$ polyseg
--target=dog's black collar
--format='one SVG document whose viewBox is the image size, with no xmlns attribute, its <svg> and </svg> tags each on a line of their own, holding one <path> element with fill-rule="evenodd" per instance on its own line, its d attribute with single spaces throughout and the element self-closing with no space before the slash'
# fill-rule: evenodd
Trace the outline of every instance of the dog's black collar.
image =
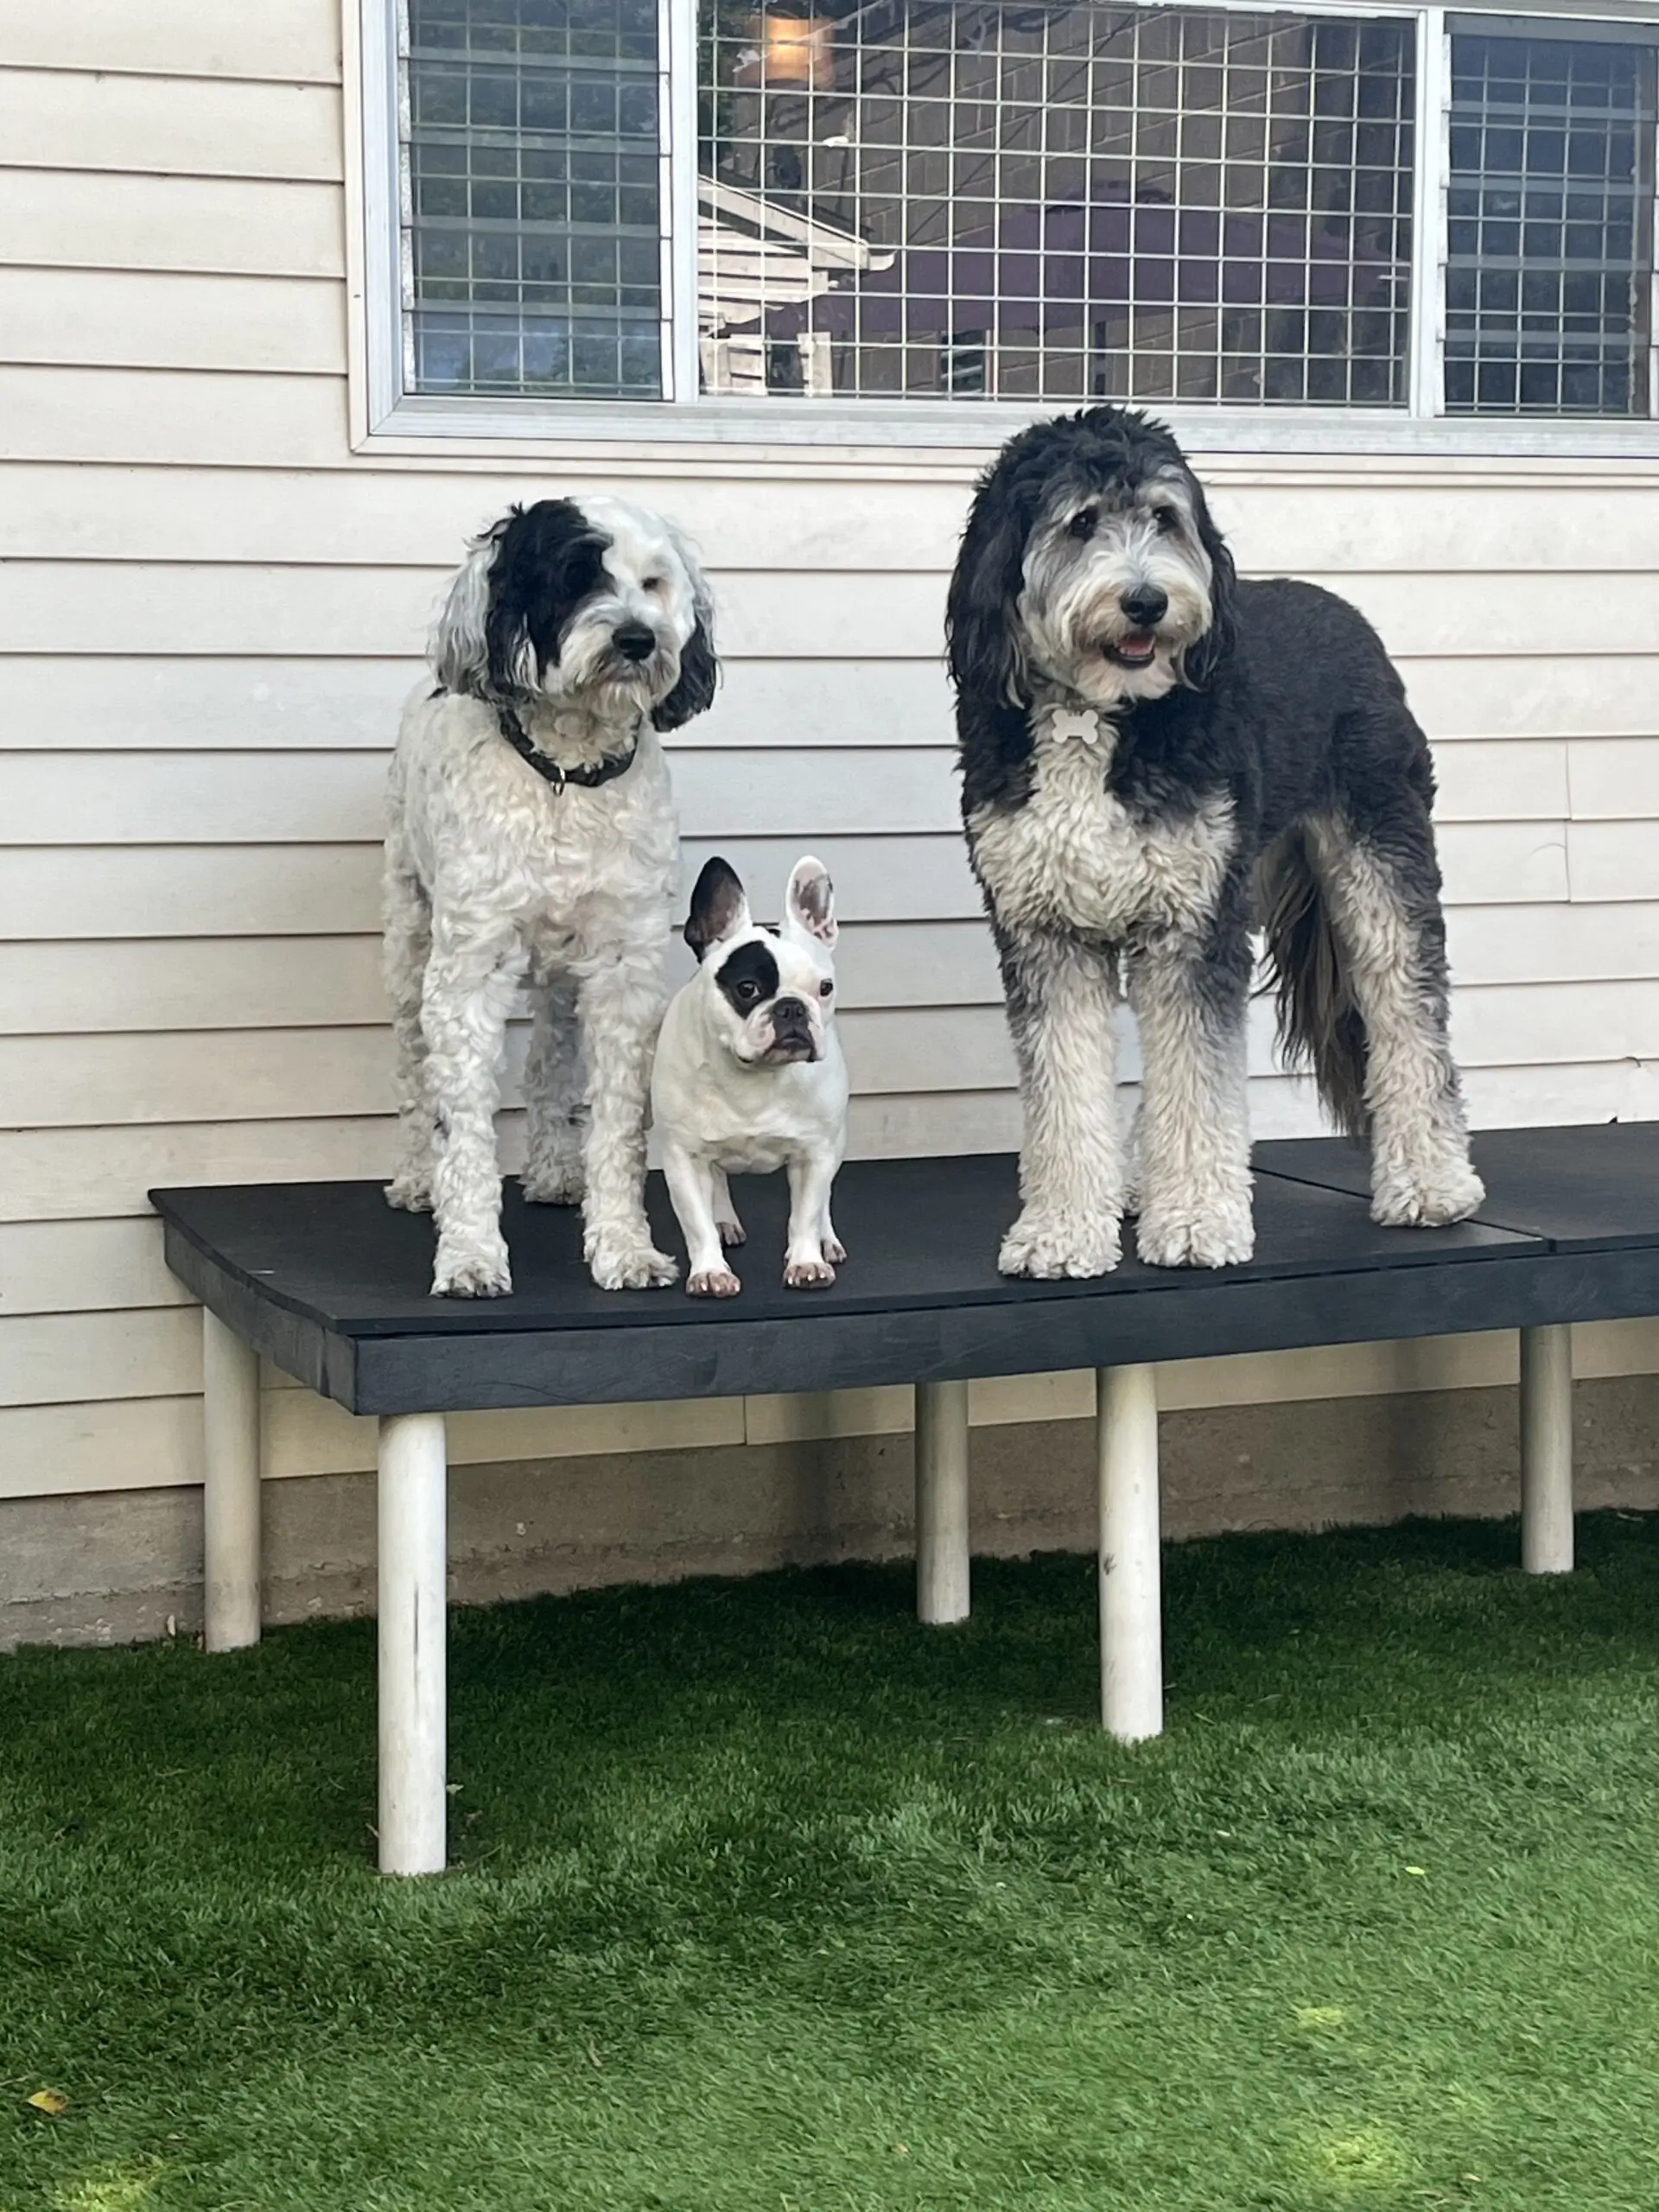
<svg viewBox="0 0 1659 2212">
<path fill-rule="evenodd" d="M 513 708 L 500 702 L 495 709 L 500 734 L 524 761 L 557 791 L 569 784 L 589 789 L 600 787 L 626 772 L 636 759 L 640 732 L 638 725 L 626 751 L 607 755 L 589 765 L 565 767 L 539 750 L 527 735 Z M 448 687 L 439 685 L 431 696 L 441 696 Z"/>
<path fill-rule="evenodd" d="M 564 767 L 540 751 L 526 734 L 513 709 L 503 703 L 496 708 L 499 732 L 522 759 L 558 791 L 569 784 L 595 789 L 626 772 L 636 758 L 639 741 L 638 726 L 625 752 L 607 754 L 591 765 Z"/>
</svg>

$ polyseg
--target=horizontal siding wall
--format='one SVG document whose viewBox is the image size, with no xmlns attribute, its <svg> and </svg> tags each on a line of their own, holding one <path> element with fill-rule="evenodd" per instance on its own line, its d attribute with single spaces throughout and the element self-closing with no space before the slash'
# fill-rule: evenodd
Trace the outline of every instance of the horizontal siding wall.
<svg viewBox="0 0 1659 2212">
<path fill-rule="evenodd" d="M 349 448 L 340 16 L 334 0 L 204 10 L 192 0 L 67 0 L 10 13 L 0 34 L 0 1496 L 199 1480 L 198 1318 L 166 1273 L 143 1192 L 153 1183 L 381 1175 L 390 1160 L 389 1055 L 375 937 L 378 818 L 386 753 L 435 598 L 465 538 L 513 499 L 581 485 L 593 466 L 357 457 Z M 1482 1123 L 1659 1116 L 1659 480 L 1651 471 L 1226 459 L 1206 472 L 1244 571 L 1313 576 L 1352 596 L 1382 629 L 1435 742 L 1460 1051 Z M 772 454 L 710 464 L 639 456 L 627 488 L 677 515 L 702 543 L 718 591 L 727 678 L 715 710 L 673 741 L 688 873 L 716 849 L 738 862 L 764 907 L 809 842 L 830 861 L 847 922 L 841 970 L 856 1153 L 892 1154 L 1012 1144 L 1018 1122 L 994 962 L 961 845 L 939 639 L 944 590 L 972 472 L 944 458 L 855 468 Z M 455 1423 L 456 1455 L 476 1460 L 904 1426 L 905 1393 L 488 1417 Z M 1492 1382 L 1511 1374 L 1512 1344 L 1480 1338 L 1188 1364 L 1164 1378 L 1172 1406 Z M 270 1471 L 288 1477 L 368 1465 L 368 1427 L 269 1376 Z M 976 1388 L 975 1418 L 996 1421 L 1085 1412 L 1087 1378 L 1060 1376 Z M 1255 1126 L 1264 1135 L 1314 1127 L 1306 1090 L 1275 1071 L 1265 1018 L 1251 1040 Z M 1637 1325 L 1580 1333 L 1586 1373 L 1659 1366 L 1659 1331 Z M 520 1141 L 512 1078 L 503 1146 Z"/>
</svg>

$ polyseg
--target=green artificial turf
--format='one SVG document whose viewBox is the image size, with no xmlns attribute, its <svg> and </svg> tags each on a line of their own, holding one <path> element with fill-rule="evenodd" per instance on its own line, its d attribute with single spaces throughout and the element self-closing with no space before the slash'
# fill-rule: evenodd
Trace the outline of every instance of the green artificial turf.
<svg viewBox="0 0 1659 2212">
<path fill-rule="evenodd" d="M 727 2212 L 1269 2212 L 1467 2205 L 1491 2212 L 1649 2212 L 1659 2204 L 1659 1524 L 1606 1516 L 1581 1523 L 1582 1571 L 1559 1582 L 1520 1576 L 1514 1528 L 1437 1523 L 1313 1539 L 1243 1538 L 1178 1548 L 1168 1557 L 1169 1734 L 1131 1749 L 1096 1732 L 1093 1567 L 1073 1558 L 976 1567 L 976 1619 L 955 1632 L 917 1626 L 906 1572 L 854 1568 L 460 1612 L 452 1622 L 453 1873 L 424 1884 L 373 1875 L 373 1626 L 315 1625 L 223 1659 L 182 1646 L 0 1659 L 0 2212 L 537 2212 L 537 2208 Z M 55 2118 L 25 2101 L 44 2088 L 69 2101 Z"/>
</svg>

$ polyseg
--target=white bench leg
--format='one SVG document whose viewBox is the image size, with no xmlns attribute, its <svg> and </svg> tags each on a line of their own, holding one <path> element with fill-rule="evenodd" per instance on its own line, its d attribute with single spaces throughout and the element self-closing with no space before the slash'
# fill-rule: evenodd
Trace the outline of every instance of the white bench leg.
<svg viewBox="0 0 1659 2212">
<path fill-rule="evenodd" d="M 255 1352 L 212 1313 L 203 1308 L 204 1534 L 204 1644 L 208 1652 L 222 1652 L 257 1643 L 261 1630 L 260 1420 L 258 1360 Z"/>
<path fill-rule="evenodd" d="M 1100 1621 L 1103 1723 L 1108 1732 L 1131 1742 L 1157 1736 L 1163 1727 L 1158 1431 L 1154 1370 L 1150 1364 L 1102 1369 L 1097 1375 Z"/>
<path fill-rule="evenodd" d="M 969 1384 L 965 1382 L 918 1384 L 915 1389 L 915 1512 L 918 1615 L 923 1624 L 948 1624 L 968 1618 L 970 1608 L 970 1580 L 969 1464 Z"/>
<path fill-rule="evenodd" d="M 1522 1565 L 1529 1573 L 1572 1572 L 1574 1551 L 1571 1325 L 1554 1325 L 1520 1331 L 1520 1390 Z"/>
<path fill-rule="evenodd" d="M 378 1433 L 378 1865 L 383 1874 L 416 1875 L 440 1872 L 446 1865 L 447 1578 L 447 1467 L 445 1421 L 442 1414 L 421 1414 L 382 1418 Z"/>
</svg>

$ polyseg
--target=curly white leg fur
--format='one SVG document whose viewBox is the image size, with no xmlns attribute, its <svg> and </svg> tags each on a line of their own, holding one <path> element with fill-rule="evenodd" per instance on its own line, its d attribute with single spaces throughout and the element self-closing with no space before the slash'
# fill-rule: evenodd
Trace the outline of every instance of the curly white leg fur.
<svg viewBox="0 0 1659 2212">
<path fill-rule="evenodd" d="M 1254 1248 L 1244 1027 L 1247 953 L 1241 941 L 1229 966 L 1216 959 L 1202 960 L 1185 940 L 1171 940 L 1142 949 L 1129 963 L 1129 991 L 1140 1033 L 1143 1058 L 1143 1088 L 1137 1122 L 1139 1166 L 1137 1249 L 1142 1262 L 1151 1266 L 1218 1268 L 1248 1262 Z"/>
<path fill-rule="evenodd" d="M 404 865 L 400 842 L 395 838 L 388 843 L 382 886 L 383 972 L 392 1017 L 397 1123 L 397 1169 L 385 1192 L 388 1204 L 396 1208 L 423 1213 L 432 1211 L 435 1132 L 427 1084 L 425 1041 L 422 1026 L 423 986 L 430 949 L 430 908 L 417 880 Z"/>
<path fill-rule="evenodd" d="M 999 1252 L 998 1268 L 1003 1274 L 1046 1280 L 1095 1278 L 1114 1271 L 1121 1260 L 1121 1231 L 1118 1219 L 1108 1210 L 1082 1213 L 1047 1213 L 1027 1205 L 1005 1235 Z"/>
<path fill-rule="evenodd" d="M 537 986 L 534 990 L 531 1033 L 525 1072 L 526 1157 L 521 1180 L 524 1197 L 533 1203 L 563 1205 L 580 1205 L 585 1188 L 582 1154 L 586 1123 L 576 987 L 574 979 L 560 976 Z"/>
<path fill-rule="evenodd" d="M 1117 958 L 1067 938 L 1014 940 L 1002 948 L 1005 990 L 1021 1081 L 1024 1131 L 1020 1163 L 1021 1212 L 1002 1241 L 998 1264 L 1003 1274 L 1046 1279 L 1088 1279 L 1110 1273 L 1119 1262 L 1122 1176 L 1116 1096 Z"/>
<path fill-rule="evenodd" d="M 515 936 L 510 928 L 485 931 L 472 917 L 451 923 L 440 914 L 424 981 L 421 1021 L 427 1050 L 427 1083 L 441 1141 L 432 1187 L 439 1233 L 432 1290 L 438 1295 L 480 1297 L 505 1294 L 512 1287 L 507 1252 L 499 1226 L 501 1186 L 493 1126 L 506 1020 L 516 993 Z"/>
<path fill-rule="evenodd" d="M 1452 1156 L 1426 1165 L 1374 1166 L 1371 1218 L 1382 1226 L 1446 1226 L 1468 1217 L 1478 1209 L 1486 1196 L 1482 1179 L 1467 1160 Z"/>
<path fill-rule="evenodd" d="M 1319 819 L 1309 824 L 1314 854 L 1367 1033 L 1366 1101 L 1371 1118 L 1372 1218 L 1383 1226 L 1437 1226 L 1466 1218 L 1485 1197 L 1483 1183 L 1472 1166 L 1460 1086 L 1450 1047 L 1438 908 L 1408 899 L 1387 860 L 1357 840 L 1341 822 Z"/>
<path fill-rule="evenodd" d="M 655 1248 L 644 1210 L 645 1127 L 651 1055 L 664 997 L 659 960 L 654 950 L 649 955 L 632 952 L 591 970 L 582 981 L 579 1000 L 588 1070 L 588 1128 L 585 1148 L 584 1255 L 596 1285 L 604 1289 L 658 1287 L 672 1282 L 679 1273 L 676 1262 Z"/>
<path fill-rule="evenodd" d="M 1141 1209 L 1140 1131 L 1141 1109 L 1138 1103 L 1132 1114 L 1122 1143 L 1121 1199 L 1122 1210 L 1125 1218 L 1137 1215 Z"/>
</svg>

